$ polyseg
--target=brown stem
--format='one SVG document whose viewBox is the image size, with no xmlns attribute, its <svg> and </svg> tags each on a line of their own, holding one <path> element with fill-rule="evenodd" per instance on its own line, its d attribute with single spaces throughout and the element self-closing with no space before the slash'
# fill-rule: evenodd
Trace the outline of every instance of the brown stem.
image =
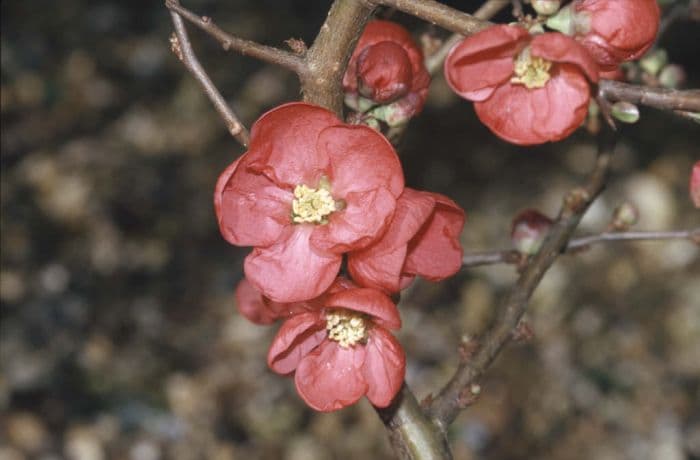
<svg viewBox="0 0 700 460">
<path fill-rule="evenodd" d="M 677 90 L 662 88 L 657 88 L 637 85 L 608 80 L 603 80 L 599 82 L 599 96 L 610 101 L 624 101 L 648 106 L 663 110 L 677 110 L 691 112 L 700 112 L 700 90 Z"/>
<path fill-rule="evenodd" d="M 585 187 L 576 189 L 569 193 L 541 249 L 525 267 L 515 286 L 511 290 L 502 303 L 501 315 L 481 340 L 478 348 L 471 357 L 459 366 L 452 378 L 433 401 L 428 412 L 444 431 L 454 420 L 465 404 L 461 396 L 484 372 L 490 365 L 506 343 L 512 338 L 512 333 L 524 313 L 530 297 L 548 270 L 566 246 L 586 210 L 603 189 L 609 168 L 614 142 L 608 141 L 606 136 L 606 142 L 601 142 L 600 152 L 593 171 Z"/>
<path fill-rule="evenodd" d="M 634 232 L 607 232 L 583 237 L 571 240 L 564 250 L 563 253 L 574 252 L 580 249 L 594 244 L 606 242 L 637 241 L 682 240 L 697 241 L 700 237 L 700 227 L 689 230 L 679 231 L 653 232 L 636 231 Z M 470 253 L 464 255 L 463 260 L 462 267 L 473 267 L 485 265 L 504 264 L 518 264 L 521 260 L 521 254 L 516 250 L 510 249 L 508 250 L 501 250 Z"/>
<path fill-rule="evenodd" d="M 425 414 L 410 389 L 404 385 L 392 404 L 388 407 L 382 409 L 376 408 L 377 412 L 389 431 L 390 440 L 395 451 L 400 459 L 405 460 L 440 460 L 451 459 L 452 455 L 445 437 Z"/>
<path fill-rule="evenodd" d="M 450 31 L 467 35 L 471 34 L 488 26 L 490 23 L 440 3 L 434 0 L 373 0 L 373 4 L 392 7 L 409 14 L 424 20 L 430 22 Z"/>
<path fill-rule="evenodd" d="M 194 52 L 188 37 L 187 32 L 181 17 L 176 12 L 171 12 L 171 16 L 175 30 L 175 34 L 171 38 L 171 46 L 175 54 L 198 81 L 209 98 L 224 121 L 230 134 L 246 148 L 249 141 L 249 134 L 247 130 L 235 114 L 228 105 L 208 75 L 199 62 Z"/>
<path fill-rule="evenodd" d="M 306 56 L 306 60 L 309 71 L 302 79 L 302 90 L 305 100 L 326 107 L 341 116 L 343 106 L 343 97 L 342 78 L 355 45 L 374 8 L 369 5 L 358 0 L 336 0 L 332 5 L 327 17 Z"/>
</svg>

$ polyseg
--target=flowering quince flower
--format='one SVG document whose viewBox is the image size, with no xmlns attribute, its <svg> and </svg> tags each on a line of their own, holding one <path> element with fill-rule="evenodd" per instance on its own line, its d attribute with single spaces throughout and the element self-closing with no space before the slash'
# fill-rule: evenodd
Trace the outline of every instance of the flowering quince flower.
<svg viewBox="0 0 700 460">
<path fill-rule="evenodd" d="M 382 135 L 367 127 L 346 125 L 328 110 L 305 103 L 291 103 L 273 109 L 262 116 L 252 127 L 249 150 L 222 173 L 215 188 L 214 203 L 220 230 L 225 239 L 234 245 L 255 247 L 245 260 L 244 269 L 247 280 L 267 297 L 276 302 L 297 302 L 317 297 L 329 287 L 338 274 L 343 253 L 367 246 L 383 234 L 395 210 L 396 200 L 404 188 L 402 168 L 394 149 Z"/>
<path fill-rule="evenodd" d="M 398 200 L 395 214 L 389 227 L 382 238 L 369 247 L 348 253 L 348 268 L 353 280 L 363 286 L 380 289 L 390 294 L 398 292 L 405 287 L 418 275 L 433 281 L 438 281 L 453 275 L 461 268 L 463 252 L 459 238 L 465 222 L 465 212 L 453 201 L 443 195 L 406 188 Z"/>
<path fill-rule="evenodd" d="M 521 145 L 530 145 L 560 140 L 571 134 L 585 119 L 590 98 L 590 89 L 588 81 L 598 82 L 598 67 L 583 47 L 571 38 L 559 33 L 545 33 L 533 36 L 525 29 L 517 26 L 495 25 L 466 38 L 451 50 L 444 64 L 446 79 L 451 88 L 462 97 L 475 102 L 475 109 L 480 120 L 502 139 Z"/>
<path fill-rule="evenodd" d="M 396 125 L 404 122 L 421 111 L 427 96 L 430 76 L 425 67 L 422 52 L 406 29 L 391 21 L 375 20 L 368 23 L 363 32 L 350 59 L 343 81 L 347 105 L 356 110 L 363 112 L 375 104 L 388 104 L 382 111 L 382 119 L 391 125 Z"/>
<path fill-rule="evenodd" d="M 574 37 L 585 46 L 603 70 L 614 70 L 619 63 L 638 59 L 653 45 L 660 23 L 660 11 L 657 0 L 575 0 L 547 22 L 549 26 Z"/>
<path fill-rule="evenodd" d="M 364 395 L 377 407 L 387 407 L 401 387 L 405 372 L 405 355 L 401 346 L 389 331 L 400 328 L 401 323 L 397 308 L 386 295 L 377 290 L 357 287 L 347 280 L 340 277 L 332 288 L 334 292 L 323 297 L 321 308 L 295 314 L 285 320 L 273 341 L 268 354 L 268 366 L 280 375 L 294 373 L 295 385 L 300 396 L 313 409 L 324 412 L 337 410 L 355 403 Z"/>
<path fill-rule="evenodd" d="M 689 188 L 690 196 L 696 208 L 700 208 L 700 160 L 694 164 L 691 175 L 690 180 Z"/>
</svg>

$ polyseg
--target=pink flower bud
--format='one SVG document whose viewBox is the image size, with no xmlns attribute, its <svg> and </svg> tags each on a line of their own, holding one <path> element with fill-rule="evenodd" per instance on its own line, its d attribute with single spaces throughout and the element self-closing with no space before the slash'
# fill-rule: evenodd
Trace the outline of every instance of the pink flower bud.
<svg viewBox="0 0 700 460">
<path fill-rule="evenodd" d="M 549 231 L 553 222 L 550 218 L 536 210 L 532 209 L 528 209 L 519 213 L 513 220 L 511 235 L 511 240 L 516 250 L 527 255 L 533 255 L 537 253 L 541 247 Z"/>
</svg>

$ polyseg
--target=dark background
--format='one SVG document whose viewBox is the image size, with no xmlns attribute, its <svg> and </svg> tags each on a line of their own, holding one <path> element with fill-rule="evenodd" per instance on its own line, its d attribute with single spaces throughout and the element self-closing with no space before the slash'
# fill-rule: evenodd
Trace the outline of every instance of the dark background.
<svg viewBox="0 0 700 460">
<path fill-rule="evenodd" d="M 294 393 L 293 382 L 268 372 L 264 358 L 275 327 L 252 326 L 236 313 L 233 296 L 247 250 L 228 246 L 217 232 L 211 197 L 217 174 L 241 152 L 194 80 L 169 52 L 170 19 L 161 2 L 57 1 L 2 2 L 2 119 L 0 395 L 0 459 L 289 459 L 353 459 L 391 456 L 383 428 L 367 401 L 333 415 L 311 413 Z M 536 334 L 532 342 L 509 346 L 484 381 L 481 401 L 462 415 L 450 430 L 457 459 L 700 459 L 700 250 L 687 242 L 612 244 L 558 261 L 535 294 L 527 318 Z M 452 95 L 438 76 L 424 113 L 413 122 L 400 148 L 408 185 L 448 194 L 465 208 L 469 216 L 462 240 L 467 251 L 507 247 L 511 216 L 526 206 L 555 214 L 564 192 L 582 181 L 596 154 L 591 136 L 581 131 L 562 143 L 522 149 L 499 141 L 475 119 L 471 105 Z M 642 214 L 639 230 L 664 230 L 697 227 L 700 217 L 686 194 L 690 167 L 698 158 L 699 126 L 646 108 L 638 125 L 623 127 L 610 188 L 585 219 L 580 232 L 599 232 L 606 226 L 613 208 L 625 200 L 637 204 Z M 407 380 L 420 398 L 438 389 L 455 368 L 460 334 L 481 332 L 490 321 L 500 298 L 516 277 L 511 266 L 469 269 L 438 285 L 418 281 L 403 297 L 401 338 L 409 357 Z M 290 73 L 220 49 L 212 40 L 190 27 L 193 42 L 206 69 L 248 126 L 266 109 L 299 97 L 297 80 Z M 280 47 L 290 36 L 311 42 L 331 2 L 314 1 L 192 1 L 184 4 L 237 35 Z M 694 88 L 700 76 L 698 24 L 680 20 L 661 39 L 673 62 L 684 65 Z M 416 32 L 445 33 L 417 20 L 398 14 L 392 16 Z M 451 2 L 468 12 L 480 2 Z"/>
</svg>

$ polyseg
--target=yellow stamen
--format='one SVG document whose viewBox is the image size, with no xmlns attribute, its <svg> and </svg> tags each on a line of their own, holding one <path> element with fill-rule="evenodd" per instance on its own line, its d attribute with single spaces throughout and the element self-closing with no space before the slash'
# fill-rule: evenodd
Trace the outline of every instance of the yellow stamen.
<svg viewBox="0 0 700 460">
<path fill-rule="evenodd" d="M 364 317 L 360 314 L 340 309 L 332 310 L 326 313 L 326 328 L 328 332 L 328 338 L 337 342 L 344 348 L 355 345 L 366 340 L 367 336 L 367 328 Z"/>
<path fill-rule="evenodd" d="M 317 189 L 311 188 L 303 184 L 297 185 L 294 190 L 294 198 L 292 202 L 292 220 L 296 223 L 307 223 L 324 224 L 328 223 L 327 216 L 337 210 L 336 203 L 330 192 L 330 184 L 326 178 L 322 178 Z"/>
<path fill-rule="evenodd" d="M 527 89 L 540 88 L 544 87 L 551 77 L 549 73 L 552 63 L 542 58 L 531 56 L 529 48 L 525 48 L 516 58 L 514 64 L 514 71 L 515 75 L 510 79 L 511 83 L 524 85 Z"/>
</svg>

